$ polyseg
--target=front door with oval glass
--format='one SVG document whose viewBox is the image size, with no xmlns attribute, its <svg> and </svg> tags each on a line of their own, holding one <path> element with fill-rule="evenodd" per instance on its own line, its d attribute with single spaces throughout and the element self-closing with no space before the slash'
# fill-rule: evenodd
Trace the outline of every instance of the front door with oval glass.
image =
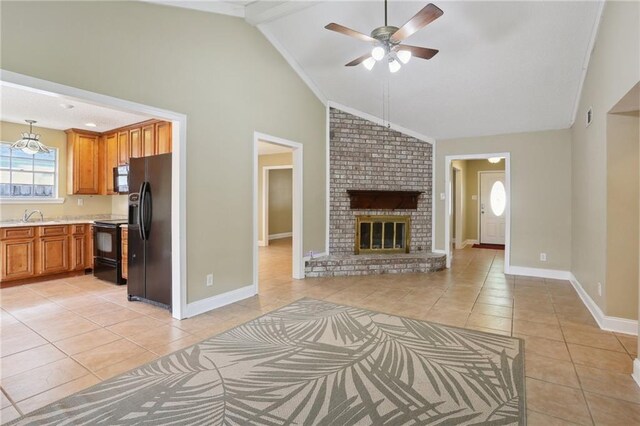
<svg viewBox="0 0 640 426">
<path fill-rule="evenodd" d="M 505 244 L 505 219 L 508 203 L 505 185 L 505 172 L 480 172 L 480 244 Z"/>
</svg>

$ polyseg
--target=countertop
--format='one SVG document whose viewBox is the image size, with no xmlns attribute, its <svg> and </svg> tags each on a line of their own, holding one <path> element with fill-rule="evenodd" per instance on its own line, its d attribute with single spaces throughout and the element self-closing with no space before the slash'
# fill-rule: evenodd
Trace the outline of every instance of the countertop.
<svg viewBox="0 0 640 426">
<path fill-rule="evenodd" d="M 0 221 L 0 228 L 19 227 L 42 226 L 57 225 L 80 224 L 91 224 L 98 220 L 112 219 L 110 220 L 121 219 L 125 220 L 128 219 L 124 216 L 116 215 L 105 214 L 101 215 L 73 216 L 54 218 L 46 218 L 42 221 L 36 220 L 31 220 L 28 222 L 22 222 L 20 219 L 4 221 Z"/>
</svg>

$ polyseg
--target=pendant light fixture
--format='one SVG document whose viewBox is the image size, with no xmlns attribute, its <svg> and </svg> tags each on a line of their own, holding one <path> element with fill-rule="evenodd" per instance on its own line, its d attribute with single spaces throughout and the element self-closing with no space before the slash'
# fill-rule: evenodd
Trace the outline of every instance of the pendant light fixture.
<svg viewBox="0 0 640 426">
<path fill-rule="evenodd" d="M 20 150 L 27 154 L 32 155 L 39 153 L 50 153 L 49 149 L 39 141 L 41 135 L 33 133 L 32 126 L 38 121 L 32 120 L 24 120 L 29 124 L 30 128 L 28 133 L 26 132 L 22 133 L 21 139 L 11 145 L 11 149 Z"/>
</svg>

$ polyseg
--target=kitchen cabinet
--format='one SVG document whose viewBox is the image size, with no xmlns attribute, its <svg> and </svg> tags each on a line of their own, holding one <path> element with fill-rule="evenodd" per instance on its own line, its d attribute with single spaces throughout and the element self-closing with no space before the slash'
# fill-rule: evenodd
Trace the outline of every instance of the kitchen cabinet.
<svg viewBox="0 0 640 426">
<path fill-rule="evenodd" d="M 129 158 L 137 158 L 142 157 L 143 149 L 142 147 L 141 128 L 134 128 L 129 131 Z"/>
<path fill-rule="evenodd" d="M 127 279 L 128 275 L 128 228 L 121 227 L 121 254 L 122 274 L 122 278 Z"/>
<path fill-rule="evenodd" d="M 39 251 L 38 274 L 41 275 L 65 272 L 69 270 L 69 258 L 70 254 L 69 249 L 68 229 L 66 225 L 44 226 L 39 227 L 39 232 L 38 247 Z"/>
<path fill-rule="evenodd" d="M 128 164 L 129 160 L 129 131 L 126 130 L 117 132 L 118 142 L 118 165 Z"/>
<path fill-rule="evenodd" d="M 80 271 L 86 268 L 87 255 L 86 246 L 86 226 L 83 224 L 74 225 L 71 225 L 71 234 L 69 238 L 71 247 L 70 256 L 71 254 L 70 266 L 70 270 L 75 271 Z"/>
<path fill-rule="evenodd" d="M 151 123 L 146 125 L 141 128 L 142 148 L 142 155 L 143 157 L 155 155 L 155 123 Z"/>
<path fill-rule="evenodd" d="M 172 149 L 172 126 L 170 122 L 162 121 L 155 124 L 155 153 L 160 154 L 171 153 Z"/>
<path fill-rule="evenodd" d="M 19 280 L 68 272 L 83 271 L 93 267 L 93 225 L 83 224 L 32 226 L 0 228 L 0 247 L 1 265 L 0 282 Z"/>
<path fill-rule="evenodd" d="M 104 176 L 103 183 L 104 190 L 100 192 L 109 195 L 117 194 L 114 192 L 113 169 L 118 165 L 119 157 L 119 150 L 118 133 L 112 133 L 105 136 L 104 143 Z"/>
<path fill-rule="evenodd" d="M 35 229 L 32 227 L 15 227 L 13 228 L 4 228 L 0 229 L 0 250 L 1 262 L 0 281 L 4 281 L 28 278 L 35 275 Z"/>
<path fill-rule="evenodd" d="M 100 193 L 100 149 L 99 145 L 100 134 L 76 129 L 71 129 L 66 131 L 67 137 L 67 193 L 71 195 L 74 194 L 83 194 L 94 195 Z"/>
</svg>

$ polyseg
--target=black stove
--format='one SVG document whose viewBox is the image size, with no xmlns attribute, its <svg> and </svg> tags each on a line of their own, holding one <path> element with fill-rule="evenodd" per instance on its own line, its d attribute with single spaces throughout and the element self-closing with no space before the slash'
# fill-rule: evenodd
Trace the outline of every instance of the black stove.
<svg viewBox="0 0 640 426">
<path fill-rule="evenodd" d="M 121 237 L 120 226 L 127 223 L 127 220 L 121 219 L 110 220 L 110 219 L 94 221 L 94 231 L 93 235 L 94 243 L 94 276 L 100 279 L 118 284 L 126 284 L 126 280 L 122 276 L 122 262 Z"/>
</svg>

